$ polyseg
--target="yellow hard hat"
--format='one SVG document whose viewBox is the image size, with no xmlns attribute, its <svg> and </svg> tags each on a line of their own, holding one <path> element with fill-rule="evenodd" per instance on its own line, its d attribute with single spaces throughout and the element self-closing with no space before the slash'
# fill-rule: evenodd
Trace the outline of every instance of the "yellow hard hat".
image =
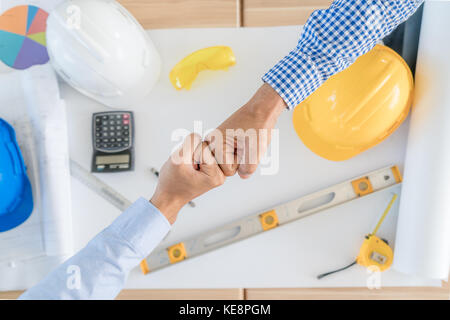
<svg viewBox="0 0 450 320">
<path fill-rule="evenodd" d="M 308 148 L 318 155 L 329 160 L 339 161 L 351 158 L 381 142 L 397 129 L 408 115 L 412 100 L 413 88 L 413 77 L 407 64 L 398 54 L 388 47 L 381 45 L 376 45 L 372 50 L 360 57 L 347 69 L 331 77 L 311 95 L 296 107 L 293 113 L 293 121 L 295 130 L 300 138 Z"/>
</svg>

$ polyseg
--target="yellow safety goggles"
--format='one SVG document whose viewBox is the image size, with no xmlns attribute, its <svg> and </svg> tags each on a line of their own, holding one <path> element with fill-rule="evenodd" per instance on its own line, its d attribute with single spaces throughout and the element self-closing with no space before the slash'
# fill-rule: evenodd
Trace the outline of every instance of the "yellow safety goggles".
<svg viewBox="0 0 450 320">
<path fill-rule="evenodd" d="M 236 63 L 235 57 L 231 48 L 227 46 L 215 46 L 202 49 L 194 52 L 187 56 L 178 63 L 175 66 L 171 71 L 169 76 L 172 84 L 177 90 L 185 89 L 189 89 L 200 72 L 207 69 L 210 70 L 225 70 Z"/>
</svg>

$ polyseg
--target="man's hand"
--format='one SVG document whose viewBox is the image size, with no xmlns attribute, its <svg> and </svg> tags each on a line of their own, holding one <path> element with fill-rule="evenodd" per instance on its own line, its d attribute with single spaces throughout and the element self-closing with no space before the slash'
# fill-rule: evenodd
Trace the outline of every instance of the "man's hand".
<svg viewBox="0 0 450 320">
<path fill-rule="evenodd" d="M 168 161 L 164 165 L 161 170 L 159 178 L 159 182 L 154 195 L 150 201 L 164 214 L 171 224 L 173 224 L 180 209 L 191 200 L 210 190 L 223 184 L 226 179 L 208 147 L 207 143 L 202 142 L 199 135 L 191 134 L 186 138 L 182 147 L 172 154 Z"/>
<path fill-rule="evenodd" d="M 272 130 L 279 116 L 286 106 L 283 100 L 272 87 L 265 83 L 255 94 L 250 101 L 239 109 L 234 113 L 214 131 L 206 138 L 213 153 L 223 172 L 227 176 L 233 176 L 237 171 L 241 178 L 247 178 L 256 171 L 259 161 L 266 151 L 270 141 Z"/>
</svg>

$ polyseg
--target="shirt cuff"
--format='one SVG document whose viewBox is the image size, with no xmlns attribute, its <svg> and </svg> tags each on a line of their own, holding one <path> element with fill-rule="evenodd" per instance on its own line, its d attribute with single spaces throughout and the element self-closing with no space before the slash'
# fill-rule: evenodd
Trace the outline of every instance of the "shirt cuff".
<svg viewBox="0 0 450 320">
<path fill-rule="evenodd" d="M 280 96 L 285 102 L 289 109 L 293 109 L 319 87 L 324 82 L 316 65 L 309 56 L 302 53 L 297 49 L 292 51 L 264 75 L 262 80 L 271 86 Z"/>
<path fill-rule="evenodd" d="M 157 208 L 148 200 L 144 198 L 140 198 L 127 209 L 110 225 L 109 229 L 126 241 L 140 254 L 144 257 L 148 255 L 163 239 L 167 234 L 171 228 L 171 224 L 169 222 Z"/>
</svg>

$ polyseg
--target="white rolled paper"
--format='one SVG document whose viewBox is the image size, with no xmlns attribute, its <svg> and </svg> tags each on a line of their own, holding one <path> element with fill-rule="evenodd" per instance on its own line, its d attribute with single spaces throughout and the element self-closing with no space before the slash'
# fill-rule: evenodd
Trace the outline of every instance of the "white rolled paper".
<svg viewBox="0 0 450 320">
<path fill-rule="evenodd" d="M 425 4 L 420 37 L 415 79 L 415 96 L 411 118 L 405 163 L 404 180 L 400 205 L 393 267 L 400 272 L 436 279 L 448 279 L 450 263 L 450 2 L 430 1 Z"/>
<path fill-rule="evenodd" d="M 64 101 L 60 99 L 58 81 L 54 71 L 49 64 L 41 66 L 36 66 L 22 73 L 22 83 L 27 109 L 35 129 L 37 150 L 39 159 L 40 186 L 43 191 L 41 195 L 42 207 L 42 221 L 44 245 L 47 256 L 56 256 L 60 255 L 69 256 L 73 254 L 72 220 L 71 207 L 71 191 L 69 161 L 68 138 L 66 112 Z"/>
</svg>

